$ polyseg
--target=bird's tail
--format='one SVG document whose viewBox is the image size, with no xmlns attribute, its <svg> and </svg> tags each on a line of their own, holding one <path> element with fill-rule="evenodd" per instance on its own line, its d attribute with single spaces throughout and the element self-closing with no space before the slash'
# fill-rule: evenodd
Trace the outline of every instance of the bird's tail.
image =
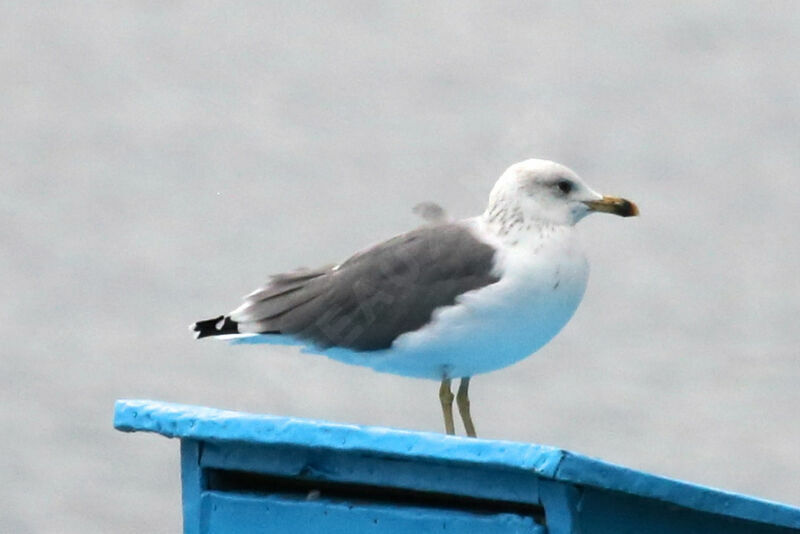
<svg viewBox="0 0 800 534">
<path fill-rule="evenodd" d="M 221 315 L 214 318 L 199 321 L 190 326 L 190 329 L 195 332 L 195 338 L 198 339 L 206 337 L 212 337 L 226 335 L 232 335 L 239 334 L 238 323 L 234 321 L 228 316 Z"/>
</svg>

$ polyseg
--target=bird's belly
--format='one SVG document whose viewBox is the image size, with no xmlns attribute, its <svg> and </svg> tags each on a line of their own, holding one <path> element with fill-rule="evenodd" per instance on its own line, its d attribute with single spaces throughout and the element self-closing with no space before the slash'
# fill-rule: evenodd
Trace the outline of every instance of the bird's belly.
<svg viewBox="0 0 800 534">
<path fill-rule="evenodd" d="M 390 349 L 355 356 L 351 353 L 345 358 L 329 353 L 333 358 L 371 367 L 378 371 L 408 376 L 436 379 L 470 376 L 506 367 L 532 354 L 553 338 L 573 315 L 583 295 L 588 275 L 588 267 L 583 255 L 560 262 L 524 265 L 495 284 L 462 295 L 455 305 L 436 310 L 430 323 L 419 329 L 399 336 Z"/>
</svg>

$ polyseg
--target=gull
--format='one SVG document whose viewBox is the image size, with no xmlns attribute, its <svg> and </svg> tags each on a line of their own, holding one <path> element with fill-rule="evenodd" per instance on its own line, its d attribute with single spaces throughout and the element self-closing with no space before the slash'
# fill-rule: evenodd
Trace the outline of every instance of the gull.
<svg viewBox="0 0 800 534">
<path fill-rule="evenodd" d="M 192 324 L 196 338 L 215 337 L 236 342 L 300 346 L 303 352 L 324 355 L 342 362 L 369 367 L 377 371 L 438 381 L 446 434 L 455 434 L 452 403 L 455 399 L 467 436 L 477 436 L 471 415 L 468 391 L 472 376 L 504 368 L 533 354 L 551 340 L 572 317 L 585 292 L 590 267 L 573 227 L 593 211 L 628 217 L 638 215 L 637 205 L 623 198 L 601 195 L 586 185 L 574 171 L 553 161 L 530 159 L 512 165 L 500 176 L 490 193 L 488 206 L 480 216 L 454 221 L 435 210 L 422 209 L 428 224 L 355 253 L 343 262 L 314 269 L 305 268 L 271 276 L 266 285 L 244 297 L 243 303 L 230 313 Z M 451 382 L 460 379 L 457 395 L 452 395 Z"/>
</svg>

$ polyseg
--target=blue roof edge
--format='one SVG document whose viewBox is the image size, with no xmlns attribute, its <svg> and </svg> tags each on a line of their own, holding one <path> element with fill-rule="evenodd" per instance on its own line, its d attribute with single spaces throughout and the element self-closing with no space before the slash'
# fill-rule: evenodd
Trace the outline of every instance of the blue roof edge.
<svg viewBox="0 0 800 534">
<path fill-rule="evenodd" d="M 641 472 L 549 446 L 516 442 L 476 439 L 379 427 L 362 426 L 240 412 L 190 405 L 148 400 L 122 399 L 115 403 L 114 427 L 122 431 L 149 431 L 169 437 L 226 442 L 242 442 L 285 445 L 304 445 L 346 451 L 365 451 L 438 462 L 479 465 L 531 470 L 542 477 L 649 498 L 696 510 L 785 527 L 800 528 L 800 508 Z"/>
<path fill-rule="evenodd" d="M 156 401 L 123 399 L 115 402 L 114 428 L 123 431 L 145 431 L 158 433 L 171 438 L 286 445 L 304 445 L 346 451 L 368 451 L 423 460 L 528 469 L 547 477 L 553 477 L 564 454 L 562 450 L 540 445 L 459 437 L 427 432 L 417 432 L 391 428 L 364 426 L 242 412 Z"/>
</svg>

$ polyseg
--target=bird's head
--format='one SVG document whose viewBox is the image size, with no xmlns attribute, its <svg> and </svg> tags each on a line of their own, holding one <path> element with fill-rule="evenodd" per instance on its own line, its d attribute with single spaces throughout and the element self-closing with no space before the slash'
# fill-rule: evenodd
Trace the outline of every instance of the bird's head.
<svg viewBox="0 0 800 534">
<path fill-rule="evenodd" d="M 500 222 L 503 226 L 530 222 L 555 225 L 573 225 L 591 212 L 605 212 L 625 217 L 638 215 L 638 208 L 633 202 L 617 197 L 604 196 L 589 188 L 576 173 L 562 165 L 548 160 L 530 159 L 515 164 L 508 168 L 499 179 L 492 190 L 486 216 L 491 220 Z"/>
</svg>

